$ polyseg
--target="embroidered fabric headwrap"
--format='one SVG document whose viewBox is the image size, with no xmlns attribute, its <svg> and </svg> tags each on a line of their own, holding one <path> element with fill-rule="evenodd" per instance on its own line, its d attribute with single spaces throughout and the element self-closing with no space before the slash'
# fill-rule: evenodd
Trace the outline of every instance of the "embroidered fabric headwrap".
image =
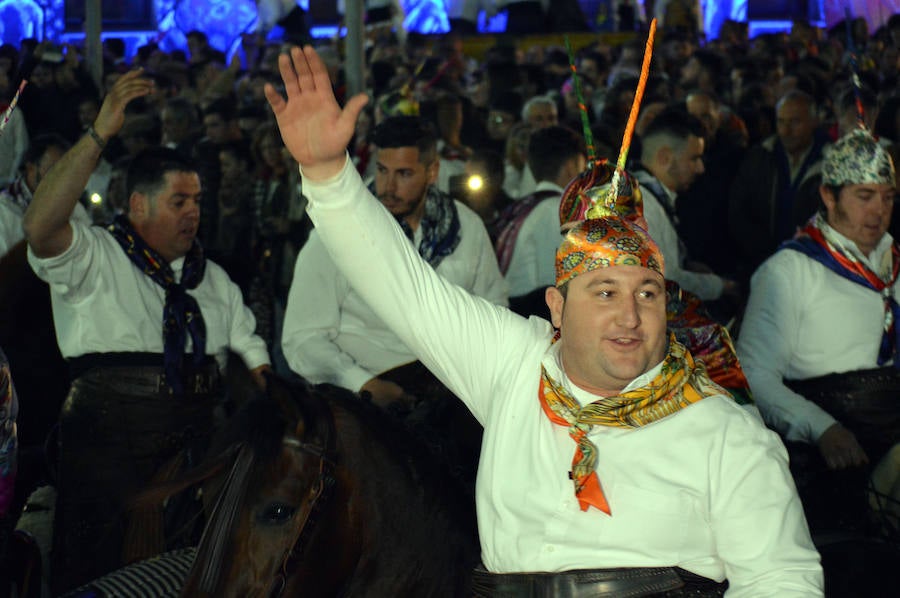
<svg viewBox="0 0 900 598">
<path fill-rule="evenodd" d="M 624 170 L 630 139 L 647 76 L 656 24 L 653 18 L 647 41 L 641 77 L 616 168 L 589 155 L 591 167 L 568 186 L 560 208 L 560 225 L 582 220 L 566 233 L 557 252 L 556 267 L 556 286 L 561 287 L 579 275 L 600 268 L 629 265 L 647 268 L 664 276 L 664 259 L 657 245 L 641 227 L 627 219 L 642 215 L 643 209 L 638 183 Z M 602 489 L 597 472 L 597 447 L 587 438 L 594 425 L 634 428 L 659 420 L 705 397 L 728 393 L 709 378 L 702 362 L 695 363 L 690 353 L 670 334 L 667 353 L 659 373 L 648 385 L 625 392 L 618 396 L 603 398 L 581 407 L 578 401 L 542 367 L 539 397 L 542 409 L 552 423 L 566 427 L 576 444 L 570 475 L 580 507 L 585 512 L 592 506 L 611 516 L 611 510 Z"/>
<path fill-rule="evenodd" d="M 690 353 L 670 334 L 667 353 L 660 372 L 648 385 L 625 392 L 617 396 L 602 398 L 583 407 L 564 387 L 552 379 L 543 366 L 539 394 L 543 411 L 553 423 L 568 427 L 569 434 L 576 444 L 571 473 L 574 488 L 581 510 L 586 511 L 592 506 L 611 516 L 611 510 L 602 489 L 597 471 L 597 446 L 587 438 L 594 425 L 599 425 L 622 428 L 637 428 L 668 416 L 706 397 L 727 394 L 725 390 L 709 378 L 702 363 L 694 361 Z"/>
<path fill-rule="evenodd" d="M 588 211 L 593 208 L 592 216 L 617 216 L 630 220 L 643 217 L 643 202 L 639 184 L 635 177 L 626 171 L 620 182 L 612 201 L 610 201 L 610 188 L 616 167 L 606 159 L 600 159 L 570 182 L 562 194 L 559 211 L 560 226 L 564 227 L 569 224 L 586 219 Z"/>
<path fill-rule="evenodd" d="M 461 239 L 461 227 L 458 211 L 453 199 L 448 195 L 438 190 L 434 185 L 430 185 L 426 191 L 425 210 L 420 223 L 422 230 L 422 239 L 418 248 L 419 255 L 435 269 L 445 257 L 453 253 Z M 398 223 L 410 241 L 414 240 L 414 232 L 404 219 L 398 218 Z M 368 187 L 370 192 L 377 197 L 374 180 Z"/>
<path fill-rule="evenodd" d="M 606 217 L 585 220 L 566 233 L 557 251 L 556 264 L 556 286 L 561 287 L 575 277 L 602 267 L 617 266 L 641 266 L 659 273 L 664 276 L 664 258 L 658 246 L 641 227 L 617 217 Z"/>
<path fill-rule="evenodd" d="M 863 129 L 858 129 L 846 134 L 832 145 L 825 148 L 823 152 L 824 157 L 822 167 L 822 184 L 829 186 L 839 186 L 849 184 L 887 184 L 892 186 L 896 185 L 895 167 L 889 154 L 872 136 L 869 132 Z"/>
<path fill-rule="evenodd" d="M 125 215 L 118 215 L 107 228 L 134 264 L 146 275 L 166 290 L 162 328 L 164 347 L 164 361 L 166 381 L 175 395 L 182 396 L 184 391 L 181 375 L 184 359 L 185 336 L 190 333 L 193 349 L 193 359 L 196 366 L 202 364 L 205 358 L 206 338 L 205 322 L 196 299 L 185 291 L 196 288 L 203 278 L 206 263 L 201 246 L 196 239 L 184 259 L 181 281 L 177 283 L 173 271 L 167 261 L 147 244 L 137 233 Z"/>
</svg>

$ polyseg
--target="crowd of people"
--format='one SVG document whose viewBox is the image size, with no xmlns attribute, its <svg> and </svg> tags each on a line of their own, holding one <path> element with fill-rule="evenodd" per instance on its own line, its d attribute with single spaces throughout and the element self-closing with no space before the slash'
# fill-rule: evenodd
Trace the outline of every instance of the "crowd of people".
<svg viewBox="0 0 900 598">
<path fill-rule="evenodd" d="M 59 426 L 53 591 L 69 590 L 134 558 L 121 510 L 131 493 L 147 484 L 166 460 L 210 431 L 226 348 L 240 353 L 264 387 L 266 371 L 339 385 L 400 414 L 416 407 L 426 392 L 395 373 L 418 362 L 467 406 L 486 430 L 476 497 L 487 588 L 512 587 L 502 574 L 607 567 L 674 567 L 710 592 L 727 579 L 735 596 L 761 583 L 778 595 L 815 595 L 822 590 L 821 571 L 794 486 L 798 463 L 812 471 L 853 473 L 855 487 L 872 489 L 853 509 L 878 514 L 878 533 L 900 535 L 900 411 L 891 399 L 900 389 L 896 291 L 900 260 L 893 207 L 900 136 L 900 15 L 873 33 L 855 23 L 825 31 L 798 20 L 789 32 L 748 38 L 746 24 L 726 22 L 718 39 L 703 44 L 680 27 L 659 31 L 627 168 L 632 211 L 598 218 L 565 203 L 583 174 L 617 158 L 640 74 L 644 37 L 609 46 L 601 38 L 574 50 L 502 36 L 476 60 L 458 34 L 428 38 L 377 31 L 366 47 L 366 102 L 348 96 L 339 42 L 321 41 L 313 53 L 248 35 L 230 61 L 199 32 L 188 34 L 188 51 L 164 52 L 151 42 L 127 57 L 122 40 L 106 38 L 101 84 L 92 80 L 79 48 L 29 40 L 0 47 L 0 110 L 7 108 L 23 78 L 29 80 L 0 135 L 0 257 L 27 265 L 49 286 L 58 350 L 69 365 L 69 396 L 32 396 L 15 378 L 38 366 L 12 353 L 0 363 L 0 551 L 31 485 L 51 475 L 21 470 L 15 495 L 17 414 L 21 451 L 42 450 L 48 429 L 24 430 L 29 410 L 51 412 L 40 421 Z M 722 352 L 741 358 L 739 393 L 689 356 L 698 348 L 665 332 L 680 317 L 668 282 L 701 308 Z M 685 462 L 674 466 L 665 447 L 677 447 Z M 183 409 L 159 399 L 187 396 Z M 598 404 L 615 414 L 601 417 L 587 407 Z M 639 404 L 635 421 L 618 411 Z M 576 266 L 574 255 L 602 256 Z"/>
</svg>

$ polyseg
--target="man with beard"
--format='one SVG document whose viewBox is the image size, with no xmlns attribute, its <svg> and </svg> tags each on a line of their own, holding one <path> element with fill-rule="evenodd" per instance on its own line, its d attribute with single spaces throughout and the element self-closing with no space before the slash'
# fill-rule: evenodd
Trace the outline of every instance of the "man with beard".
<svg viewBox="0 0 900 598">
<path fill-rule="evenodd" d="M 156 147 L 135 156 L 127 175 L 128 210 L 105 229 L 69 220 L 79 196 L 106 143 L 122 128 L 126 104 L 153 91 L 153 83 L 138 70 L 122 75 L 108 94 L 92 127 L 43 178 L 23 219 L 30 264 L 39 277 L 49 283 L 58 343 L 74 380 L 60 416 L 59 466 L 52 583 L 54 596 L 145 555 L 126 541 L 126 502 L 153 478 L 161 466 L 191 444 L 209 434 L 222 391 L 219 370 L 229 349 L 240 355 L 263 384 L 262 372 L 270 362 L 263 340 L 254 334 L 255 322 L 238 289 L 219 266 L 205 259 L 196 237 L 199 225 L 201 186 L 196 169 L 174 150 Z"/>
<path fill-rule="evenodd" d="M 718 299 L 725 293 L 733 294 L 737 291 L 736 284 L 713 273 L 705 265 L 688 262 L 684 245 L 679 235 L 676 205 L 676 197 L 688 189 L 698 175 L 703 173 L 704 132 L 702 124 L 696 118 L 684 111 L 672 108 L 660 113 L 650 124 L 641 138 L 641 161 L 643 168 L 634 173 L 640 184 L 643 196 L 645 217 L 655 240 L 658 244 L 667 263 L 667 278 L 706 301 Z"/>
<path fill-rule="evenodd" d="M 314 383 L 329 382 L 357 392 L 368 391 L 377 405 L 386 406 L 408 396 L 400 385 L 380 377 L 383 373 L 417 360 L 411 351 L 371 310 L 336 267 L 317 234 L 314 230 L 297 259 L 286 310 L 282 346 L 290 368 Z M 490 240 L 480 217 L 468 207 L 435 189 L 439 168 L 435 131 L 427 122 L 417 116 L 394 116 L 383 121 L 373 132 L 373 142 L 377 149 L 375 183 L 370 187 L 381 203 L 393 216 L 405 235 L 418 249 L 419 254 L 445 279 L 497 304 L 507 305 L 507 286 L 499 271 Z"/>
<path fill-rule="evenodd" d="M 786 440 L 808 446 L 806 476 L 826 470 L 844 471 L 842 478 L 864 477 L 871 472 L 875 488 L 893 497 L 895 525 L 900 487 L 900 448 L 900 412 L 896 399 L 900 383 L 897 331 L 900 249 L 887 231 L 896 197 L 896 179 L 891 157 L 868 132 L 857 129 L 826 148 L 822 167 L 821 208 L 794 239 L 786 243 L 755 272 L 737 349 L 762 415 Z M 834 522 L 836 510 L 826 507 L 823 521 Z M 824 476 L 832 487 L 843 485 L 833 476 Z M 812 526 L 820 523 L 810 516 Z"/>
</svg>

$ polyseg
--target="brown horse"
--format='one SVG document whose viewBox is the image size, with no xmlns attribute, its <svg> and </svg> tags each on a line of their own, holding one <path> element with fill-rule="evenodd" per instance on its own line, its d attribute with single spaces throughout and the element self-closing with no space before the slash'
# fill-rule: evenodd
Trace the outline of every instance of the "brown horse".
<svg viewBox="0 0 900 598">
<path fill-rule="evenodd" d="M 479 558 L 473 501 L 454 476 L 448 475 L 418 440 L 380 410 L 346 390 L 324 385 L 315 387 L 270 376 L 265 395 L 256 388 L 243 368 L 231 361 L 228 378 L 235 411 L 211 447 L 211 457 L 186 484 L 228 469 L 220 488 L 181 596 L 418 596 L 465 596 L 469 590 L 469 576 Z"/>
</svg>

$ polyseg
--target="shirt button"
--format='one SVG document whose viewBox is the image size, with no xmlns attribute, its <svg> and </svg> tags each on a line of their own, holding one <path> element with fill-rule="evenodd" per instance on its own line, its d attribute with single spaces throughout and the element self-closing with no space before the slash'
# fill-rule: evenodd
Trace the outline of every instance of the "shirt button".
<svg viewBox="0 0 900 598">
<path fill-rule="evenodd" d="M 547 546 L 546 551 L 547 549 L 547 552 L 551 553 L 555 551 L 555 547 L 553 546 Z"/>
</svg>

